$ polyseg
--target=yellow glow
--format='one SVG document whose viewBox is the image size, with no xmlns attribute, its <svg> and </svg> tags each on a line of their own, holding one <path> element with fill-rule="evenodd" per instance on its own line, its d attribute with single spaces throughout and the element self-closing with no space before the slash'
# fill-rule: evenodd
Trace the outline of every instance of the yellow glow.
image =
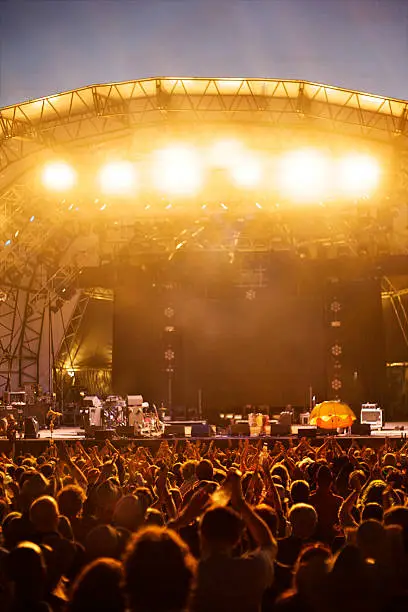
<svg viewBox="0 0 408 612">
<path fill-rule="evenodd" d="M 243 153 L 243 148 L 242 143 L 234 139 L 224 139 L 215 142 L 209 151 L 208 160 L 210 165 L 220 168 L 232 168 L 242 161 Z"/>
<path fill-rule="evenodd" d="M 100 171 L 99 178 L 101 188 L 104 194 L 119 195 L 125 195 L 130 193 L 135 187 L 135 179 L 136 179 L 134 166 L 131 162 L 123 161 L 117 161 L 106 164 Z"/>
<path fill-rule="evenodd" d="M 368 155 L 358 154 L 349 155 L 341 159 L 338 166 L 338 184 L 340 191 L 349 195 L 356 196 L 371 195 L 379 185 L 381 174 L 381 168 L 378 162 L 375 158 Z"/>
<path fill-rule="evenodd" d="M 192 148 L 180 146 L 173 146 L 157 151 L 153 159 L 153 178 L 156 188 L 164 193 L 171 195 L 191 195 L 196 193 L 201 188 L 203 179 L 203 174 L 201 161 L 196 151 Z"/>
<path fill-rule="evenodd" d="M 246 156 L 232 167 L 231 171 L 232 177 L 237 186 L 249 188 L 255 187 L 259 184 L 262 177 L 262 168 L 259 160 L 255 157 Z"/>
<path fill-rule="evenodd" d="M 283 156 L 278 165 L 278 174 L 277 179 L 280 192 L 282 196 L 288 197 L 296 201 L 311 201 L 320 199 L 326 195 L 328 185 L 330 168 L 329 163 L 323 154 L 316 150 L 308 149 L 290 152 Z"/>
<path fill-rule="evenodd" d="M 42 173 L 42 184 L 48 189 L 56 191 L 63 191 L 71 189 L 75 185 L 76 179 L 76 172 L 71 166 L 64 162 L 52 162 L 45 166 Z"/>
</svg>

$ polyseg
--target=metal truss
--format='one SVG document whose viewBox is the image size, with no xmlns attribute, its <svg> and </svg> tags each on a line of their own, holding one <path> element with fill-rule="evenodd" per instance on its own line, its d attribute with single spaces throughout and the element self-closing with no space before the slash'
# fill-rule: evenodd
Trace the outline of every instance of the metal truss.
<svg viewBox="0 0 408 612">
<path fill-rule="evenodd" d="M 316 130 L 327 129 L 357 134 L 365 138 L 378 139 L 403 148 L 407 147 L 408 125 L 408 106 L 406 102 L 303 81 L 247 79 L 212 79 L 196 78 L 184 79 L 155 78 L 114 84 L 92 86 L 0 109 L 0 172 L 17 162 L 39 153 L 46 148 L 55 148 L 75 142 L 78 146 L 117 137 L 121 133 L 131 133 L 138 126 L 175 122 L 179 124 L 190 121 L 197 122 L 205 121 L 235 123 L 250 122 L 262 125 L 297 125 Z"/>
<path fill-rule="evenodd" d="M 27 295 L 26 292 L 16 287 L 1 290 L 0 315 L 0 394 L 5 390 L 15 389 L 20 386 L 20 366 L 19 351 L 20 347 L 22 330 L 24 329 L 24 320 L 25 304 Z"/>
<path fill-rule="evenodd" d="M 83 291 L 79 295 L 75 309 L 69 322 L 65 330 L 62 343 L 54 361 L 54 372 L 57 379 L 65 374 L 67 368 L 67 364 L 73 368 L 76 352 L 78 348 L 77 344 L 78 332 L 90 299 L 88 292 Z"/>
</svg>

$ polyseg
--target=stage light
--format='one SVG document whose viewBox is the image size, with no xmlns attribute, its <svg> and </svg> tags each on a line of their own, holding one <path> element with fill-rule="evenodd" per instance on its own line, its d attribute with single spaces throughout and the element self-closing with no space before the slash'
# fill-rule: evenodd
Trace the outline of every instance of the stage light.
<svg viewBox="0 0 408 612">
<path fill-rule="evenodd" d="M 318 200 L 323 197 L 326 193 L 329 177 L 329 165 L 328 161 L 323 154 L 318 151 L 309 149 L 290 152 L 283 156 L 278 165 L 278 183 L 281 194 L 290 198 L 296 201 L 307 201 Z"/>
<path fill-rule="evenodd" d="M 377 160 L 369 155 L 356 154 L 354 155 L 349 155 L 340 160 L 338 166 L 338 187 L 341 192 L 354 196 L 371 195 L 379 185 L 381 173 L 381 169 Z"/>
<path fill-rule="evenodd" d="M 103 193 L 113 195 L 127 195 L 131 193 L 135 186 L 136 179 L 134 166 L 131 162 L 125 161 L 118 161 L 114 162 L 111 162 L 102 167 L 99 174 L 100 186 Z"/>
<path fill-rule="evenodd" d="M 46 165 L 43 170 L 42 177 L 42 184 L 48 189 L 55 191 L 63 191 L 71 189 L 75 185 L 76 179 L 76 172 L 71 166 L 64 162 L 53 162 Z"/>
<path fill-rule="evenodd" d="M 198 192 L 202 184 L 203 174 L 199 157 L 196 151 L 192 148 L 180 146 L 173 146 L 157 151 L 154 156 L 153 163 L 153 178 L 156 188 L 164 193 L 174 195 L 191 195 Z"/>
<path fill-rule="evenodd" d="M 231 174 L 234 182 L 237 186 L 249 188 L 256 187 L 260 182 L 262 175 L 262 169 L 258 159 L 254 157 L 246 157 L 234 164 L 231 169 Z"/>
</svg>

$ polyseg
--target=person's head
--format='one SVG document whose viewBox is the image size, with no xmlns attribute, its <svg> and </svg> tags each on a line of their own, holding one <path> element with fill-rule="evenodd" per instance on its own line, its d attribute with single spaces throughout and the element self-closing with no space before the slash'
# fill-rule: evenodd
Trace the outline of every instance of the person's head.
<svg viewBox="0 0 408 612">
<path fill-rule="evenodd" d="M 113 527 L 109 525 L 98 525 L 91 530 L 87 535 L 85 541 L 85 548 L 87 557 L 90 562 L 101 557 L 114 558 L 114 559 L 119 557 L 121 548 L 121 544 L 117 530 Z"/>
<path fill-rule="evenodd" d="M 371 586 L 368 581 L 367 571 L 368 567 L 361 551 L 356 545 L 348 544 L 334 556 L 330 574 L 330 580 L 331 594 L 337 604 L 336 609 L 343 609 L 347 606 L 353 604 L 353 609 L 360 609 L 361 600 L 366 598 L 368 590 Z"/>
<path fill-rule="evenodd" d="M 273 466 L 273 467 L 271 471 L 272 476 L 278 475 L 281 478 L 282 484 L 286 489 L 289 485 L 290 479 L 289 473 L 286 467 L 283 463 L 278 463 Z"/>
<path fill-rule="evenodd" d="M 296 591 L 308 598 L 315 593 L 321 591 L 323 579 L 327 575 L 329 567 L 329 562 L 332 556 L 329 548 L 319 543 L 304 546 L 299 555 L 294 567 L 294 576 L 293 580 Z"/>
<path fill-rule="evenodd" d="M 213 506 L 208 509 L 201 518 L 200 525 L 200 537 L 202 550 L 205 554 L 209 554 L 221 551 L 229 553 L 235 548 L 241 536 L 243 524 L 239 516 L 235 511 L 228 507 Z"/>
<path fill-rule="evenodd" d="M 24 541 L 18 544 L 8 555 L 6 559 L 6 574 L 9 581 L 15 585 L 14 591 L 19 599 L 23 599 L 27 602 L 39 601 L 44 596 L 46 580 L 46 566 L 43 554 L 41 549 L 38 545 L 31 542 Z"/>
<path fill-rule="evenodd" d="M 373 502 L 366 504 L 363 509 L 361 516 L 361 521 L 372 520 L 376 520 L 382 523 L 384 513 L 383 508 L 380 504 Z"/>
<path fill-rule="evenodd" d="M 358 546 L 362 554 L 365 559 L 377 559 L 379 556 L 384 554 L 386 543 L 386 533 L 384 527 L 379 521 L 370 519 L 362 522 L 357 529 L 356 540 Z"/>
<path fill-rule="evenodd" d="M 22 515 L 18 512 L 10 512 L 4 519 L 2 523 L 3 544 L 7 550 L 11 550 L 16 547 L 19 542 L 23 541 L 25 537 L 23 527 L 20 519 Z"/>
<path fill-rule="evenodd" d="M 310 487 L 307 481 L 303 480 L 297 480 L 292 482 L 290 489 L 290 493 L 291 499 L 293 504 L 302 503 L 308 503 L 309 499 Z"/>
<path fill-rule="evenodd" d="M 393 453 L 386 453 L 382 459 L 382 463 L 383 467 L 390 466 L 395 467 L 397 463 L 397 458 L 395 454 Z"/>
<path fill-rule="evenodd" d="M 331 471 L 328 466 L 323 464 L 318 469 L 316 477 L 316 482 L 318 487 L 322 489 L 328 489 L 331 487 L 333 480 L 333 476 Z"/>
<path fill-rule="evenodd" d="M 146 527 L 133 536 L 129 544 L 124 557 L 125 579 L 125 586 L 132 612 L 144 611 L 159 612 L 167 610 L 180 611 L 185 609 L 191 591 L 196 570 L 196 563 L 187 546 L 176 533 L 166 528 L 152 527 Z M 159 581 L 160 588 L 156 587 Z"/>
<path fill-rule="evenodd" d="M 362 470 L 353 470 L 349 475 L 348 481 L 349 489 L 354 490 L 360 490 L 361 488 L 364 484 L 366 480 L 366 476 Z"/>
<path fill-rule="evenodd" d="M 152 504 L 153 502 L 153 497 L 151 492 L 149 488 L 140 486 L 134 490 L 134 493 L 138 498 L 143 507 L 144 511 L 145 513 Z"/>
<path fill-rule="evenodd" d="M 213 472 L 214 472 L 212 463 L 207 459 L 202 459 L 196 467 L 196 475 L 198 480 L 213 481 Z"/>
<path fill-rule="evenodd" d="M 361 496 L 362 502 L 365 505 L 369 503 L 377 503 L 382 505 L 383 501 L 383 497 L 382 495 L 386 487 L 386 483 L 382 480 L 377 479 L 370 482 L 364 490 Z"/>
<path fill-rule="evenodd" d="M 57 497 L 58 506 L 61 514 L 71 519 L 78 517 L 81 514 L 85 498 L 85 494 L 82 488 L 77 485 L 68 485 L 61 489 L 58 494 Z"/>
<path fill-rule="evenodd" d="M 402 527 L 402 534 L 405 552 L 408 553 L 408 507 L 404 506 L 393 506 L 385 511 L 384 516 L 384 525 L 388 526 L 395 525 Z"/>
<path fill-rule="evenodd" d="M 59 511 L 58 505 L 55 499 L 49 496 L 42 496 L 33 502 L 30 508 L 29 514 L 31 522 L 32 522 L 37 532 L 41 533 L 54 532 L 58 531 Z"/>
<path fill-rule="evenodd" d="M 268 505 L 263 503 L 264 504 L 258 504 L 255 508 L 256 514 L 262 518 L 269 528 L 273 536 L 275 537 L 277 536 L 278 522 L 278 517 L 275 509 Z"/>
<path fill-rule="evenodd" d="M 133 495 L 127 495 L 121 498 L 120 498 L 115 507 L 113 515 L 113 521 L 116 526 L 121 527 L 133 532 L 137 530 L 143 524 L 144 518 L 144 507 L 137 496 Z"/>
<path fill-rule="evenodd" d="M 122 564 L 118 561 L 108 558 L 100 558 L 85 567 L 76 579 L 73 585 L 71 598 L 68 608 L 68 612 L 82 612 L 85 610 L 88 612 L 123 612 L 125 609 L 125 602 L 122 587 L 124 576 Z"/>
<path fill-rule="evenodd" d="M 47 490 L 49 485 L 48 481 L 41 473 L 33 471 L 25 471 L 21 476 L 20 482 L 21 490 L 21 503 L 23 510 L 27 511 L 35 499 L 47 494 Z"/>
<path fill-rule="evenodd" d="M 308 504 L 300 503 L 292 506 L 289 512 L 289 521 L 291 525 L 293 535 L 303 540 L 306 540 L 312 537 L 315 531 L 317 523 L 317 513 L 313 506 Z"/>
<path fill-rule="evenodd" d="M 95 493 L 96 515 L 105 522 L 110 522 L 117 502 L 120 497 L 120 490 L 114 480 L 110 479 L 98 485 Z"/>
<path fill-rule="evenodd" d="M 189 461 L 184 462 L 181 468 L 181 472 L 184 480 L 190 480 L 195 477 L 196 473 L 196 468 L 197 462 L 192 460 L 187 460 Z"/>
</svg>

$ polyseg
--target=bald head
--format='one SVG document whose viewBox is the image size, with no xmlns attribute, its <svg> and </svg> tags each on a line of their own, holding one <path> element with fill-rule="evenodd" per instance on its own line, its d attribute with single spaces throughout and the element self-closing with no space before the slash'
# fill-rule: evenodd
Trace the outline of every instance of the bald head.
<svg viewBox="0 0 408 612">
<path fill-rule="evenodd" d="M 57 503 L 55 499 L 49 496 L 42 496 L 32 503 L 30 510 L 30 519 L 34 526 L 36 531 L 44 533 L 58 530 L 59 511 Z"/>
</svg>

